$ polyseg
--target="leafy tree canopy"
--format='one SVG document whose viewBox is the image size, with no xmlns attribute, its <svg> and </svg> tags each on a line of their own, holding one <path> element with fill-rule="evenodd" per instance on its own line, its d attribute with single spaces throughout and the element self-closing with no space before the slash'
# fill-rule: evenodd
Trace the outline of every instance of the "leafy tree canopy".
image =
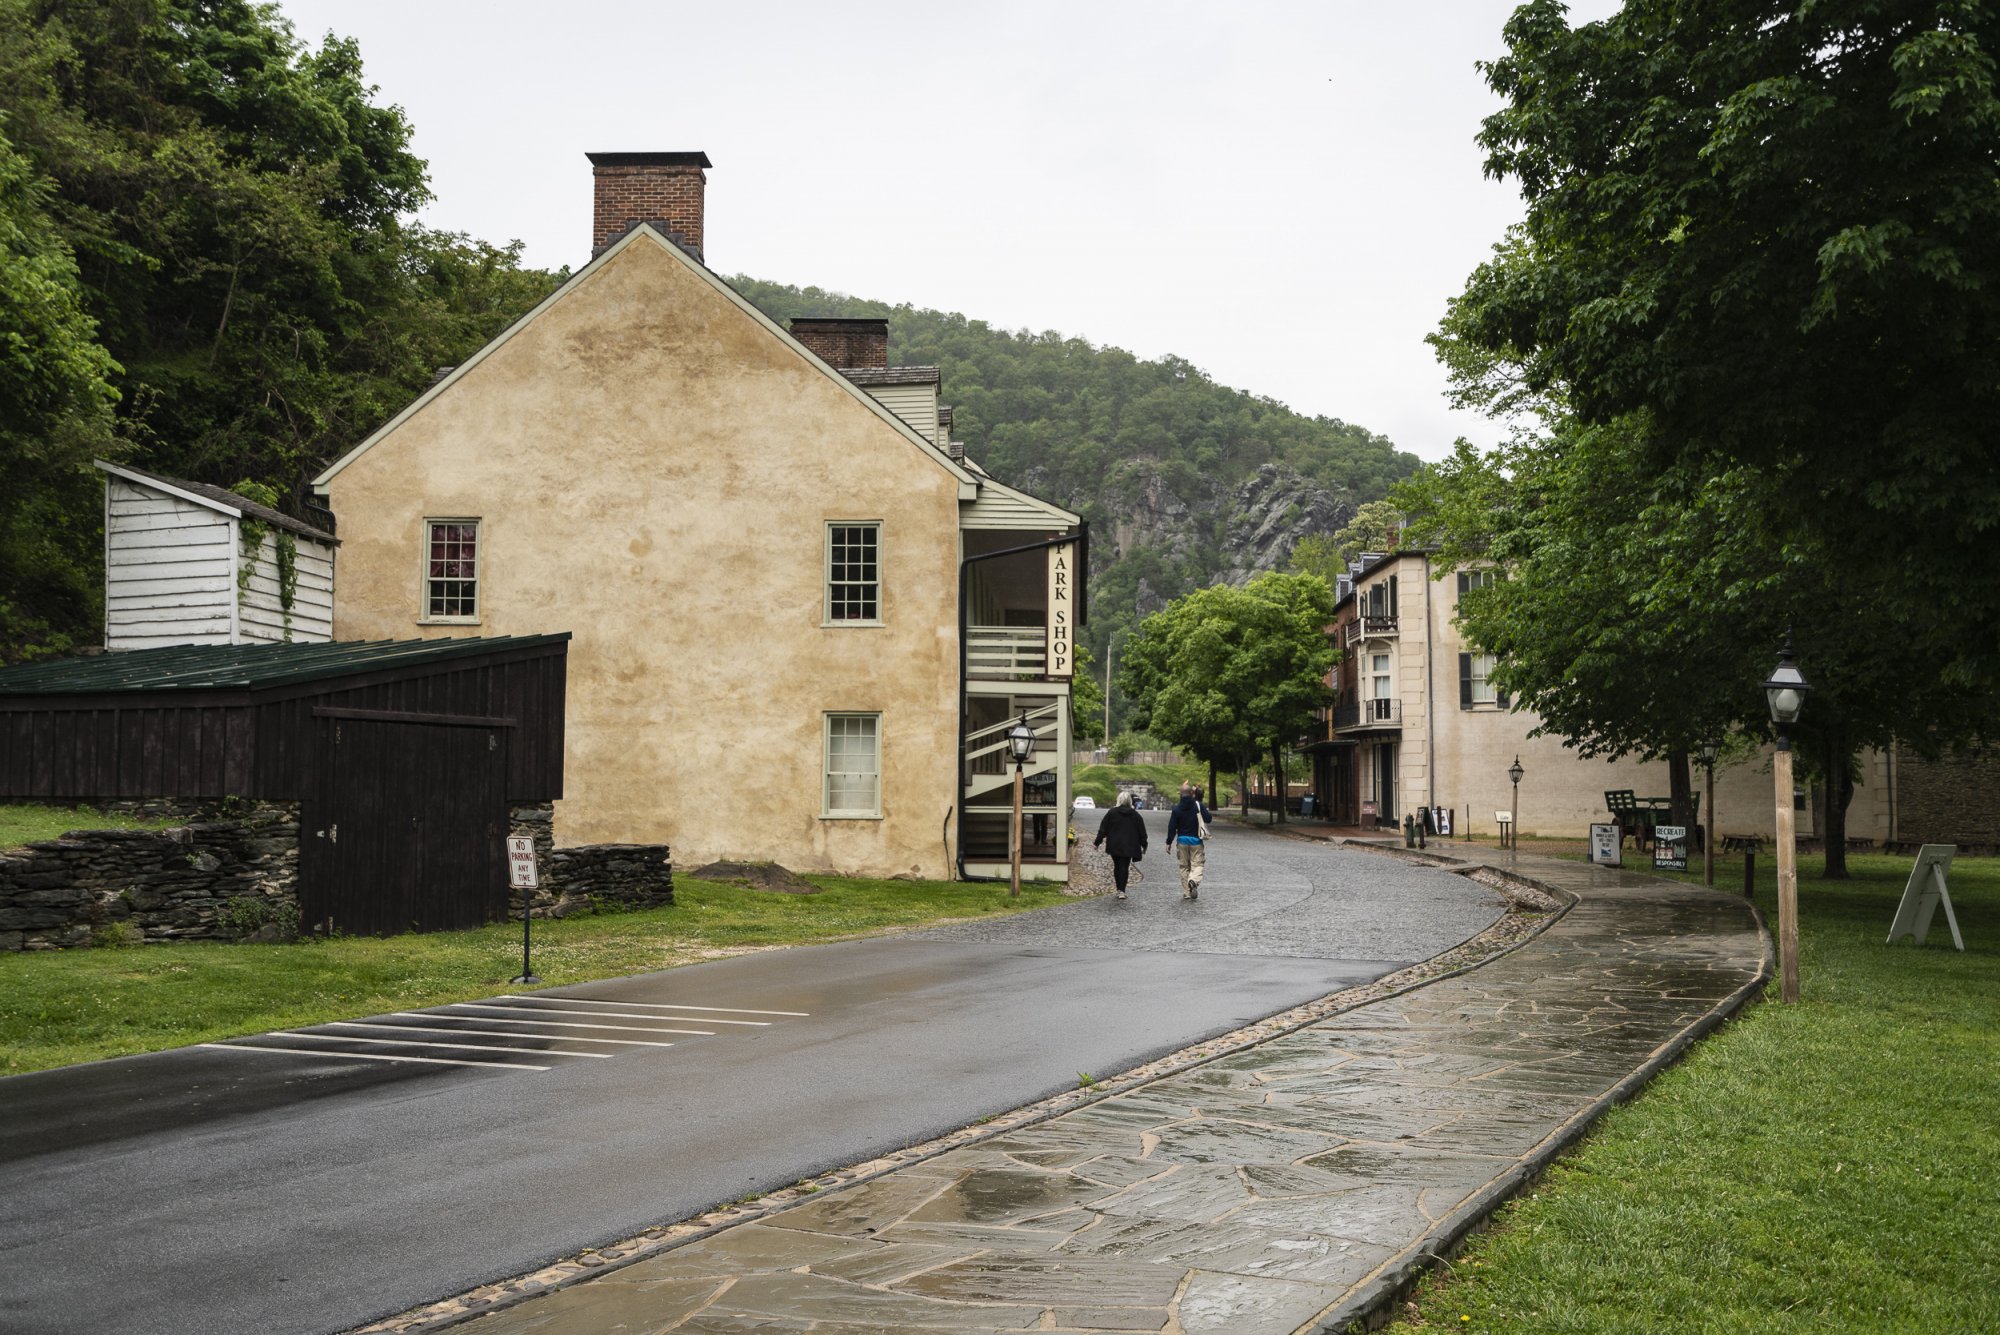
<svg viewBox="0 0 2000 1335">
<path fill-rule="evenodd" d="M 49 456 L 32 505 L 56 539 L 41 555 L 51 586 L 92 593 L 47 603 L 33 620 L 0 626 L 0 658 L 58 649 L 96 630 L 96 485 L 88 455 L 122 448 L 151 469 L 224 484 L 248 475 L 298 504 L 308 476 L 423 389 L 440 365 L 461 360 L 549 291 L 556 276 L 521 269 L 517 251 L 415 226 L 408 215 L 429 198 L 424 163 L 409 151 L 410 128 L 399 108 L 377 105 L 354 43 L 330 36 L 317 50 L 302 47 L 274 8 L 241 0 L 0 0 L 0 103 L 14 151 L 1 166 L 10 216 L 58 277 L 75 318 L 50 305 L 84 362 L 48 359 L 45 389 L 74 380 L 66 364 L 116 393 L 115 417 L 104 412 L 112 397 L 84 390 L 50 399 L 56 424 L 35 438 L 70 443 Z M 10 476 L 28 449 L 20 433 L 0 442 Z"/>
<path fill-rule="evenodd" d="M 1310 729 L 1315 711 L 1331 699 L 1325 679 L 1336 655 L 1325 628 L 1332 616 L 1332 592 L 1318 576 L 1265 571 L 1241 589 L 1219 584 L 1184 596 L 1144 621 L 1128 643 L 1120 677 L 1139 725 L 1201 761 L 1241 771 L 1260 751 L 1270 755 L 1282 785 L 1284 746 Z"/>
<path fill-rule="evenodd" d="M 1625 438 L 1657 474 L 1704 481 L 1751 469 L 1783 543 L 1865 564 L 1876 582 L 1876 604 L 1926 608 L 1899 651 L 1973 690 L 2000 686 L 2000 582 L 1979 578 L 2000 522 L 2000 206 L 1994 163 L 2000 128 L 1993 59 L 2000 48 L 2000 7 L 1968 0 L 1629 0 L 1613 18 L 1571 29 L 1557 0 L 1531 0 L 1505 26 L 1508 53 L 1485 70 L 1506 106 L 1483 124 L 1488 174 L 1520 183 L 1528 216 L 1470 281 L 1449 325 L 1464 345 L 1492 357 L 1487 392 L 1516 404 L 1557 403 L 1587 427 L 1606 427 L 1643 412 L 1645 429 Z M 1830 609 L 1806 602 L 1791 609 L 1801 623 Z"/>
</svg>

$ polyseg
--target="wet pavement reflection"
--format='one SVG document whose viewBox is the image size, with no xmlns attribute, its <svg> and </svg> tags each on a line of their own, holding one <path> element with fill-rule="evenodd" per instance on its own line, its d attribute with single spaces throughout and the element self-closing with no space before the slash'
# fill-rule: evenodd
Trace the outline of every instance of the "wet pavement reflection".
<svg viewBox="0 0 2000 1335">
<path fill-rule="evenodd" d="M 1572 909 L 1523 947 L 1459 977 L 1447 977 L 1053 1119 L 928 1159 L 472 1322 L 474 1335 L 602 1335 L 606 1332 L 801 1332 L 1173 1331 L 1255 1335 L 1337 1327 L 1409 1272 L 1422 1255 L 1495 1207 L 1515 1182 L 1576 1136 L 1620 1086 L 1671 1058 L 1690 1037 L 1751 995 L 1768 970 L 1768 941 L 1742 899 L 1638 875 L 1521 855 L 1495 864 L 1578 897 Z"/>
</svg>

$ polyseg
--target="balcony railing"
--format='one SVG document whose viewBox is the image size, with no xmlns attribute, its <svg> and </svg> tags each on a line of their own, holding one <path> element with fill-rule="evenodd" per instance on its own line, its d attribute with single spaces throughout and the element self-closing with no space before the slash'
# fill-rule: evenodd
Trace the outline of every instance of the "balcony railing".
<svg viewBox="0 0 2000 1335">
<path fill-rule="evenodd" d="M 990 680 L 1016 680 L 1041 678 L 1047 671 L 1046 630 L 1041 627 L 1011 627 L 971 626 L 967 629 L 967 668 L 969 677 Z"/>
<path fill-rule="evenodd" d="M 1400 729 L 1401 700 L 1392 698 L 1348 702 L 1335 706 L 1333 730 L 1340 731 L 1393 728 Z"/>
<path fill-rule="evenodd" d="M 1398 623 L 1396 616 L 1373 616 L 1363 615 L 1350 622 L 1346 623 L 1343 642 L 1344 646 L 1350 646 L 1364 639 L 1397 637 Z"/>
</svg>

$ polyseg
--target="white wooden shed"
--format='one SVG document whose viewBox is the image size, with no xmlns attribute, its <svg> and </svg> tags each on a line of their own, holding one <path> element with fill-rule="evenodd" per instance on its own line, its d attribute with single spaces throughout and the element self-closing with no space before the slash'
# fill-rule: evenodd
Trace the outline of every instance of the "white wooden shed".
<svg viewBox="0 0 2000 1335">
<path fill-rule="evenodd" d="M 216 486 L 153 475 L 137 469 L 100 460 L 95 465 L 105 473 L 105 646 L 112 650 L 152 648 L 169 645 L 331 641 L 335 540 L 331 534 Z"/>
</svg>

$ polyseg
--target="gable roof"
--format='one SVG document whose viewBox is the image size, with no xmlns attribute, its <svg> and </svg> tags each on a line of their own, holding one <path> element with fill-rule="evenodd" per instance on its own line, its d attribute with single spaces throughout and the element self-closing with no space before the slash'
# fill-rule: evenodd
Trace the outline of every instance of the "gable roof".
<svg viewBox="0 0 2000 1335">
<path fill-rule="evenodd" d="M 302 681 L 327 679 L 517 649 L 551 646 L 569 641 L 571 632 L 525 636 L 397 641 L 297 642 L 238 645 L 181 645 L 55 660 L 0 669 L 0 696 L 174 691 L 255 690 Z"/>
<path fill-rule="evenodd" d="M 329 533 L 227 490 L 210 484 L 168 478 L 124 465 L 118 465 L 96 458 L 93 463 L 101 471 L 239 519 L 253 519 L 329 545 L 339 546 L 339 540 Z"/>
<path fill-rule="evenodd" d="M 594 275 L 599 268 L 634 244 L 656 244 L 768 332 L 843 389 L 850 397 L 893 428 L 958 481 L 960 500 L 975 499 L 980 481 L 935 444 L 806 347 L 703 264 L 665 236 L 650 222 L 641 222 L 605 248 L 558 289 L 446 375 L 312 480 L 314 491 L 324 495 L 328 483 L 355 460 L 402 425 L 509 340 Z"/>
</svg>

